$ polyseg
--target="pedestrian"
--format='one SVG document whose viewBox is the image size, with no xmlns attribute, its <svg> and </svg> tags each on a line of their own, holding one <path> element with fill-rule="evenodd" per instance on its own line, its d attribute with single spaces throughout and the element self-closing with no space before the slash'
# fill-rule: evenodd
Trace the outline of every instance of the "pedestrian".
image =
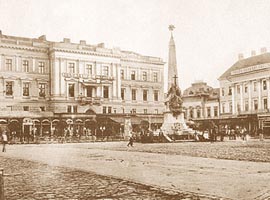
<svg viewBox="0 0 270 200">
<path fill-rule="evenodd" d="M 132 135 L 131 134 L 129 141 L 130 142 L 126 145 L 129 147 L 129 146 L 133 147 L 133 140 L 134 140 Z"/>
<path fill-rule="evenodd" d="M 263 131 L 264 130 L 260 128 L 258 131 L 259 136 L 259 140 L 262 141 L 264 141 Z"/>
<path fill-rule="evenodd" d="M 7 136 L 6 131 L 3 131 L 2 136 L 3 147 L 2 152 L 6 152 L 6 144 L 8 143 L 8 139 Z"/>
</svg>

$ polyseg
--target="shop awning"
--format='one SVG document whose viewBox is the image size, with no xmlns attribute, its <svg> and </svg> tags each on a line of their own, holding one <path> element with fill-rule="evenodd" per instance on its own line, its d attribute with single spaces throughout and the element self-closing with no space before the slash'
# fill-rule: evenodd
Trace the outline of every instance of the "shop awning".
<svg viewBox="0 0 270 200">
<path fill-rule="evenodd" d="M 124 117 L 110 117 L 110 119 L 120 124 L 124 124 Z"/>
<path fill-rule="evenodd" d="M 150 117 L 152 118 L 137 116 L 130 116 L 131 124 L 132 124 L 136 125 L 141 124 L 142 121 L 146 121 L 152 124 L 162 124 L 163 122 L 163 118 L 159 117 Z M 113 117 L 109 117 L 114 121 L 118 123 L 123 124 L 124 124 L 125 120 L 125 117 L 121 116 L 117 117 L 111 116 Z"/>
<path fill-rule="evenodd" d="M 109 118 L 113 121 L 115 122 L 123 125 L 125 122 L 125 117 L 121 116 L 110 116 L 112 117 L 107 117 Z M 131 124 L 140 124 L 142 120 L 140 117 L 134 116 L 130 116 L 132 117 L 129 117 L 131 121 Z"/>
</svg>

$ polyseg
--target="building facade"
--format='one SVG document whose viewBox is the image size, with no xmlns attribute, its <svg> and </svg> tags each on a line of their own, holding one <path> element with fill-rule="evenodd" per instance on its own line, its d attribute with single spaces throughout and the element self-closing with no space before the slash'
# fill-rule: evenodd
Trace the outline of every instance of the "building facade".
<svg viewBox="0 0 270 200">
<path fill-rule="evenodd" d="M 201 81 L 197 81 L 199 82 L 194 83 L 188 88 L 184 90 L 183 95 L 183 108 L 185 112 L 185 117 L 187 120 L 191 120 L 199 122 L 204 122 L 212 120 L 218 120 L 219 116 L 219 89 L 217 88 L 211 88 L 213 87 L 207 85 L 207 83 Z"/>
<path fill-rule="evenodd" d="M 131 119 L 131 123 L 138 124 L 141 120 L 150 118 L 154 121 L 160 119 L 164 109 L 164 82 L 163 77 L 164 63 L 161 58 L 145 56 L 129 51 L 123 51 L 118 48 L 109 49 L 105 47 L 103 43 L 96 45 L 90 45 L 81 39 L 80 44 L 72 43 L 67 37 L 61 42 L 53 42 L 46 40 L 45 35 L 38 38 L 28 38 L 9 36 L 0 33 L 0 102 L 0 114 L 2 123 L 13 124 L 9 127 L 15 127 L 23 132 L 37 130 L 37 134 L 54 133 L 59 125 L 80 129 L 86 126 L 94 127 L 95 131 L 99 130 L 100 123 L 111 132 L 109 123 L 123 125 L 125 117 Z"/>
<path fill-rule="evenodd" d="M 249 130 L 251 134 L 256 134 L 259 128 L 263 129 L 266 134 L 270 131 L 270 67 L 270 53 L 267 53 L 266 48 L 261 48 L 261 54 L 256 55 L 255 51 L 250 52 L 252 57 L 244 58 L 242 54 L 239 55 L 239 60 L 233 65 L 219 78 L 220 86 L 220 92 L 221 118 L 225 121 L 230 118 L 228 121 L 232 126 L 244 127 Z"/>
</svg>

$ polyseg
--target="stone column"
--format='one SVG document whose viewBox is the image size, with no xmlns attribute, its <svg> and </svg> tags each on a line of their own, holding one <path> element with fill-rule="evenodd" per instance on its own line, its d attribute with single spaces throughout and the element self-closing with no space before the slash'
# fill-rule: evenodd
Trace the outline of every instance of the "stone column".
<svg viewBox="0 0 270 200">
<path fill-rule="evenodd" d="M 240 111 L 241 111 L 245 110 L 243 108 L 243 84 L 244 83 L 240 84 Z"/>
<path fill-rule="evenodd" d="M 28 71 L 32 72 L 36 72 L 36 59 L 34 58 L 32 58 L 32 67 L 29 62 L 29 66 L 30 70 Z"/>
<path fill-rule="evenodd" d="M 135 70 L 135 80 L 142 80 L 142 69 L 140 68 L 137 70 Z"/>
<path fill-rule="evenodd" d="M 120 68 L 121 70 L 120 64 L 117 64 L 116 67 L 116 75 L 115 79 L 116 77 L 117 89 L 117 98 L 120 99 L 121 97 L 121 73 Z"/>
<path fill-rule="evenodd" d="M 232 90 L 232 114 L 235 114 L 235 85 L 233 84 L 231 88 Z"/>
<path fill-rule="evenodd" d="M 18 80 L 14 80 L 13 85 L 13 92 L 14 90 L 13 96 L 16 97 L 20 97 L 21 99 L 22 95 L 23 83 L 22 79 L 16 79 Z M 29 91 L 30 89 L 31 90 L 31 86 L 29 86 Z M 31 91 L 30 91 L 30 95 L 31 95 Z"/>
<path fill-rule="evenodd" d="M 6 71 L 5 60 L 6 59 L 4 54 L 2 54 L 1 57 L 2 60 L 0 60 L 2 68 L 1 69 L 2 71 Z"/>
<path fill-rule="evenodd" d="M 59 68 L 59 82 L 60 94 L 62 97 L 66 97 L 67 95 L 67 89 L 66 82 L 63 76 L 62 75 L 63 72 L 66 72 L 66 68 L 67 64 L 66 59 L 60 59 Z"/>
<path fill-rule="evenodd" d="M 53 58 L 51 64 L 51 88 L 52 96 L 58 96 L 60 92 L 59 82 L 60 80 L 59 78 L 60 74 L 59 76 L 60 71 L 59 69 L 61 66 L 61 59 L 57 59 Z"/>
<path fill-rule="evenodd" d="M 127 66 L 126 74 L 126 78 L 127 80 L 131 80 L 131 71 L 129 66 Z"/>
<path fill-rule="evenodd" d="M 104 88 L 104 87 L 105 86 L 101 85 L 100 90 L 100 95 L 103 99 L 104 96 L 103 94 Z"/>
<path fill-rule="evenodd" d="M 252 108 L 252 104 L 251 99 L 252 101 L 251 97 L 252 87 L 252 83 L 253 82 L 249 81 L 248 86 L 248 95 L 249 107 L 248 108 L 250 109 L 248 109 L 250 113 L 253 109 Z"/>
<path fill-rule="evenodd" d="M 117 97 L 117 68 L 116 64 L 112 64 L 112 74 L 113 78 L 112 87 L 112 96 L 115 100 Z"/>
<path fill-rule="evenodd" d="M 95 67 L 96 65 L 95 69 L 96 67 L 95 71 L 96 69 L 96 75 L 102 75 L 101 71 L 102 73 L 101 69 L 102 65 L 101 67 L 101 63 L 97 63 L 97 61 Z"/>
<path fill-rule="evenodd" d="M 101 85 L 97 86 L 96 91 L 96 96 L 98 97 L 102 97 L 101 90 L 101 86 L 99 86 Z"/>
<path fill-rule="evenodd" d="M 267 108 L 270 109 L 270 78 L 268 78 L 267 81 Z"/>
<path fill-rule="evenodd" d="M 12 71 L 19 71 L 18 68 L 19 67 L 18 60 L 18 56 L 14 56 L 14 59 L 12 59 L 12 63 L 14 60 L 14 68 L 12 65 Z"/>
<path fill-rule="evenodd" d="M 258 89 L 257 87 L 258 91 L 258 110 L 261 110 L 262 109 L 262 105 L 261 107 L 262 103 L 261 100 L 262 102 L 261 95 L 262 97 L 261 92 L 261 80 L 256 81 L 258 82 Z"/>
<path fill-rule="evenodd" d="M 36 78 L 33 85 L 34 87 L 34 93 L 33 94 L 34 98 L 38 98 L 39 96 L 39 82 Z M 46 95 L 47 97 L 47 94 Z"/>
<path fill-rule="evenodd" d="M 81 63 L 79 59 L 77 59 L 75 67 L 75 71 L 74 69 L 75 72 L 73 73 L 80 73 L 80 63 Z"/>
</svg>

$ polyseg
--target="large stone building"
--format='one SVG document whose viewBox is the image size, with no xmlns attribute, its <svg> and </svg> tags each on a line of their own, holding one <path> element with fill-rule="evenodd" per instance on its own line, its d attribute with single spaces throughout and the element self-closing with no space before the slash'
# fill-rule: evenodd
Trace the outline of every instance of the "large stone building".
<svg viewBox="0 0 270 200">
<path fill-rule="evenodd" d="M 70 39 L 64 38 L 62 42 L 53 42 L 46 40 L 45 35 L 38 38 L 29 38 L 9 36 L 0 33 L 0 112 L 1 122 L 8 124 L 13 129 L 31 132 L 34 126 L 38 134 L 51 133 L 56 130 L 59 124 L 78 129 L 85 125 L 99 130 L 99 126 L 111 129 L 114 123 L 119 125 L 115 132 L 119 131 L 125 117 L 131 117 L 131 124 L 139 124 L 142 119 L 150 119 L 154 122 L 159 123 L 164 110 L 163 97 L 164 82 L 163 77 L 164 63 L 161 58 L 140 55 L 140 54 L 115 48 L 111 49 L 105 48 L 103 43 L 96 45 L 90 45 L 81 39 L 79 44 L 70 42 Z"/>
<path fill-rule="evenodd" d="M 198 81 L 194 83 L 190 87 L 184 90 L 183 95 L 183 106 L 185 113 L 185 118 L 188 120 L 192 120 L 198 122 L 206 122 L 211 120 L 218 121 L 219 115 L 219 89 L 217 88 L 213 88 L 206 83 L 202 81 Z"/>
<path fill-rule="evenodd" d="M 232 126 L 246 127 L 251 133 L 256 134 L 258 129 L 259 128 L 264 129 L 265 133 L 269 134 L 270 130 L 270 66 L 270 53 L 267 53 L 266 48 L 261 48 L 261 55 L 256 55 L 255 51 L 251 51 L 251 57 L 245 58 L 244 59 L 243 54 L 239 54 L 239 60 L 234 64 L 225 72 L 219 77 L 220 85 L 220 91 L 221 119 L 226 122 Z"/>
</svg>

